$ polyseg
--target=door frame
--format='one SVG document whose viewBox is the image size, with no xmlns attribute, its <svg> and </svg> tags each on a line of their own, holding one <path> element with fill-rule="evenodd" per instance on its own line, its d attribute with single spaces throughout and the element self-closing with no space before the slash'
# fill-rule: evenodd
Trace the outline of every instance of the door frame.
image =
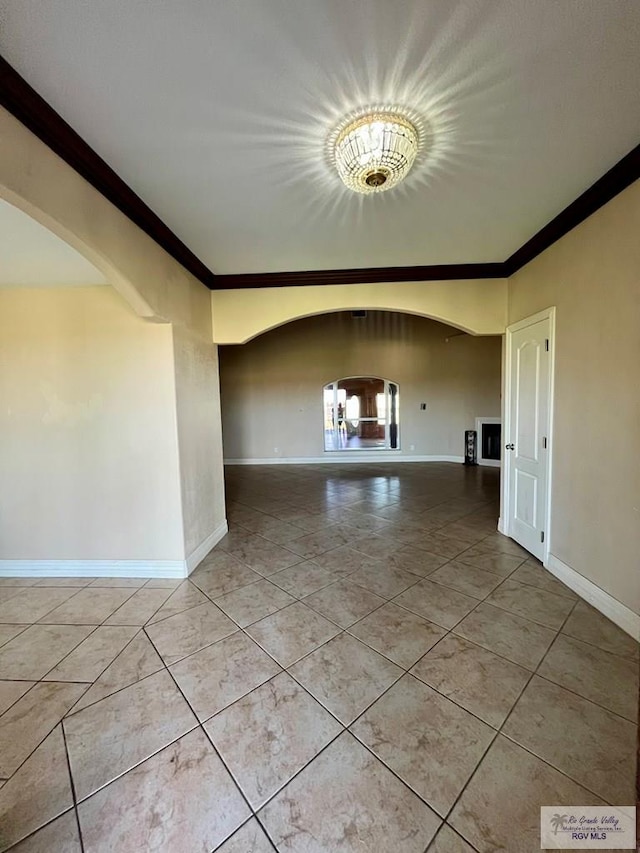
<svg viewBox="0 0 640 853">
<path fill-rule="evenodd" d="M 503 428 L 501 454 L 501 515 L 498 526 L 498 531 L 510 537 L 511 533 L 509 512 L 510 500 L 510 480 L 513 455 L 505 452 L 505 444 L 511 440 L 511 405 L 513 390 L 513 378 L 511 374 L 511 363 L 513 343 L 513 334 L 542 320 L 549 320 L 549 391 L 546 466 L 546 505 L 544 509 L 545 538 L 543 550 L 543 565 L 547 565 L 550 550 L 551 534 L 551 506 L 554 442 L 554 411 L 556 328 L 556 307 L 552 306 L 506 327 L 505 338 L 503 413 Z"/>
</svg>

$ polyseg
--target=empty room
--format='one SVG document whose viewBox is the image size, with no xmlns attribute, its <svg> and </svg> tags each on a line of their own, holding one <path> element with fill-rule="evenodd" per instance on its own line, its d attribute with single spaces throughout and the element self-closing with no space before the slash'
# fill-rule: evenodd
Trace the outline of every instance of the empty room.
<svg viewBox="0 0 640 853">
<path fill-rule="evenodd" d="M 532 853 L 539 850 L 636 850 L 640 639 L 640 413 L 640 5 L 632 0 L 174 0 L 92 3 L 75 0 L 0 0 L 0 853 Z"/>
</svg>

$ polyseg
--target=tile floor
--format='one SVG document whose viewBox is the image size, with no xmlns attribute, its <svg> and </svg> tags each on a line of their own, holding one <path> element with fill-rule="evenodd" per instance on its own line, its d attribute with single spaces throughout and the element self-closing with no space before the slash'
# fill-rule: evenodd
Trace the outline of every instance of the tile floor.
<svg viewBox="0 0 640 853">
<path fill-rule="evenodd" d="M 92 579 L 0 579 L 0 849 L 22 853 L 144 853 L 261 853 L 274 852 L 468 853 L 501 850 L 516 853 L 539 850 L 539 805 L 633 803 L 639 647 L 625 634 L 577 598 L 514 543 L 496 533 L 498 474 L 494 469 L 466 469 L 458 464 L 231 468 L 227 472 L 229 533 L 187 581 Z"/>
</svg>

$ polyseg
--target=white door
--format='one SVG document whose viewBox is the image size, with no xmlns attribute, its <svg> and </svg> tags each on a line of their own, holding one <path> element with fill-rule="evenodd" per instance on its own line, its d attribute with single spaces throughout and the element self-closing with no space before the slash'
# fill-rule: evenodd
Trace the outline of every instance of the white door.
<svg viewBox="0 0 640 853">
<path fill-rule="evenodd" d="M 542 561 L 546 553 L 545 539 L 549 490 L 550 414 L 553 313 L 553 308 L 540 320 L 538 315 L 529 321 L 525 320 L 507 329 L 507 397 L 505 401 L 507 413 L 507 428 L 505 432 L 505 475 L 508 479 L 507 515 L 505 532 Z"/>
</svg>

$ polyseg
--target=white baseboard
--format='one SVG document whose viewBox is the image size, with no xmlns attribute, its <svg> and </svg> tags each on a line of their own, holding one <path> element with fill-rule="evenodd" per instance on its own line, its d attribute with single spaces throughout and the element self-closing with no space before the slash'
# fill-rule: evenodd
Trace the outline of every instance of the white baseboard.
<svg viewBox="0 0 640 853">
<path fill-rule="evenodd" d="M 0 560 L 0 577 L 101 577 L 177 579 L 186 578 L 229 530 L 226 519 L 184 560 L 23 560 Z"/>
<path fill-rule="evenodd" d="M 182 560 L 62 560 L 0 560 L 0 577 L 111 577 L 134 578 L 183 578 L 187 576 L 186 561 Z"/>
<path fill-rule="evenodd" d="M 507 535 L 505 531 L 505 530 L 502 517 L 499 517 L 497 527 L 498 532 L 502 534 L 503 535 Z"/>
<path fill-rule="evenodd" d="M 582 598 L 598 610 L 636 640 L 640 642 L 640 616 L 554 555 L 549 554 L 545 567 L 555 576 Z"/>
<path fill-rule="evenodd" d="M 344 451 L 342 452 L 328 452 L 320 457 L 276 457 L 235 459 L 231 458 L 223 460 L 225 465 L 280 465 L 285 464 L 304 465 L 348 463 L 395 462 L 399 463 L 424 462 L 441 462 L 464 463 L 464 456 L 432 455 L 404 455 L 398 451 Z"/>
<path fill-rule="evenodd" d="M 214 530 L 186 559 L 186 568 L 187 574 L 190 574 L 202 561 L 216 544 L 225 536 L 228 531 L 228 524 L 226 520 Z"/>
</svg>

